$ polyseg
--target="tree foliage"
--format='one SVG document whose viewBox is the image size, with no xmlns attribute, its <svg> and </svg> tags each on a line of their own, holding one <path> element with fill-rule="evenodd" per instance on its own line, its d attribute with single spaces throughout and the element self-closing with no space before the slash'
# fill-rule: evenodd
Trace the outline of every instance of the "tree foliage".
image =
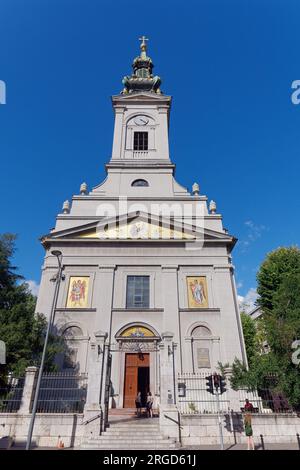
<svg viewBox="0 0 300 470">
<path fill-rule="evenodd" d="M 242 362 L 235 360 L 233 366 L 232 387 L 237 388 L 242 386 L 251 389 L 264 388 L 268 382 L 268 377 L 275 374 L 276 380 L 271 387 L 284 393 L 290 404 L 296 408 L 300 408 L 300 365 L 292 361 L 292 355 L 294 351 L 292 347 L 293 342 L 300 339 L 300 250 L 296 247 L 280 248 L 268 254 L 257 275 L 259 299 L 258 304 L 261 308 L 263 315 L 256 324 L 254 333 L 251 322 L 242 315 L 242 322 L 249 364 L 248 370 Z M 262 338 L 266 339 L 270 350 L 267 354 L 263 354 L 260 346 Z"/>
<path fill-rule="evenodd" d="M 241 319 L 242 325 L 245 344 L 248 361 L 249 365 L 250 365 L 256 353 L 256 348 L 257 344 L 256 337 L 256 328 L 254 320 L 248 315 L 244 312 L 242 312 L 241 315 Z"/>
<path fill-rule="evenodd" d="M 0 339 L 4 341 L 6 345 L 6 366 L 2 368 L 2 376 L 9 372 L 13 372 L 17 374 L 23 373 L 26 367 L 30 365 L 38 365 L 40 361 L 40 356 L 43 348 L 44 336 L 46 328 L 46 318 L 41 314 L 35 314 L 36 297 L 32 295 L 27 284 L 22 277 L 17 272 L 17 268 L 12 264 L 11 259 L 14 253 L 15 247 L 15 235 L 9 234 L 0 235 Z M 52 338 L 49 344 L 47 362 L 47 368 L 51 368 L 53 363 L 53 358 L 59 349 L 59 345 L 57 341 Z"/>
<path fill-rule="evenodd" d="M 258 304 L 262 309 L 265 314 L 270 313 L 273 311 L 275 299 L 282 282 L 290 275 L 300 273 L 300 252 L 299 248 L 294 246 L 285 248 L 283 247 L 277 249 L 267 255 L 258 272 L 257 277 L 258 286 L 257 287 L 257 291 L 259 295 Z"/>
</svg>

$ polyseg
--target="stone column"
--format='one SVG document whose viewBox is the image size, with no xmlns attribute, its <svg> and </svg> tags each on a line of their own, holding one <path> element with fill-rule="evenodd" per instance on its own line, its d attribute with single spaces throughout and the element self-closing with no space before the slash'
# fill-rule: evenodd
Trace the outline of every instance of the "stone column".
<svg viewBox="0 0 300 470">
<path fill-rule="evenodd" d="M 162 268 L 162 284 L 163 304 L 164 312 L 163 323 L 163 327 L 165 331 L 172 331 L 174 335 L 173 341 L 175 341 L 179 346 L 177 352 L 176 351 L 177 356 L 175 361 L 179 370 L 181 371 L 182 355 L 181 341 L 180 323 L 178 299 L 178 265 L 163 265 Z M 172 291 L 172 295 L 168 294 Z"/>
<path fill-rule="evenodd" d="M 162 333 L 162 341 L 160 344 L 160 428 L 162 433 L 166 436 L 178 439 L 179 435 L 178 416 L 178 411 L 176 406 L 177 386 L 177 376 L 175 356 L 176 350 L 176 346 L 173 342 L 173 333 L 167 332 Z"/>
<path fill-rule="evenodd" d="M 102 426 L 104 412 L 102 398 L 105 381 L 104 371 L 105 369 L 106 349 L 105 344 L 106 346 L 107 333 L 105 332 L 99 331 L 94 334 L 96 340 L 90 343 L 88 371 L 87 400 L 84 409 L 84 417 L 85 429 L 84 434 L 89 437 L 100 434 Z"/>
<path fill-rule="evenodd" d="M 114 133 L 113 144 L 112 155 L 112 159 L 120 159 L 121 157 L 121 147 L 122 137 L 123 139 L 123 146 L 124 144 L 123 126 L 124 106 L 115 106 L 115 116 Z"/>
<path fill-rule="evenodd" d="M 29 414 L 31 411 L 31 404 L 33 400 L 33 394 L 35 390 L 35 387 L 37 378 L 38 368 L 34 366 L 31 366 L 26 368 L 24 385 L 22 397 L 21 405 L 18 411 L 19 414 Z"/>
</svg>

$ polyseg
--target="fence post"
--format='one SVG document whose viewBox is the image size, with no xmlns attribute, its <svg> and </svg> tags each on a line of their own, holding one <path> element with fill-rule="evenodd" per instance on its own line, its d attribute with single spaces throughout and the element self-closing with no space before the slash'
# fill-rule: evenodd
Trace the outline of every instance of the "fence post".
<svg viewBox="0 0 300 470">
<path fill-rule="evenodd" d="M 89 437 L 92 435 L 99 435 L 103 426 L 104 400 L 105 374 L 106 373 L 105 366 L 105 361 L 107 356 L 106 349 L 106 340 L 108 336 L 106 332 L 99 331 L 95 333 L 95 340 L 90 344 L 87 393 L 86 403 L 84 409 L 85 435 Z"/>
<path fill-rule="evenodd" d="M 227 395 L 229 402 L 229 408 L 234 411 L 239 412 L 241 412 L 240 405 L 239 396 L 239 392 L 232 389 L 231 387 L 230 380 L 232 373 L 232 367 L 228 367 L 224 369 L 225 380 L 226 380 Z"/>
<path fill-rule="evenodd" d="M 18 411 L 18 414 L 27 414 L 31 413 L 31 406 L 36 383 L 38 369 L 39 368 L 34 366 L 30 366 L 26 368 L 25 374 L 25 378 L 22 396 L 21 403 L 21 405 Z"/>
<path fill-rule="evenodd" d="M 175 367 L 174 355 L 176 351 L 176 348 L 173 342 L 173 333 L 167 332 L 162 333 L 162 341 L 160 344 L 160 402 L 160 428 L 163 434 L 169 437 L 175 437 L 178 441 L 179 437 L 179 432 L 178 411 L 176 406 L 177 390 L 177 375 Z"/>
</svg>

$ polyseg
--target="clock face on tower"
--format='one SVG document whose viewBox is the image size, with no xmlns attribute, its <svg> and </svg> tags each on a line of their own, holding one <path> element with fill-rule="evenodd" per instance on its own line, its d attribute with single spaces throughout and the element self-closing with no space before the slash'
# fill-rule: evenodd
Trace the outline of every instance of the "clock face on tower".
<svg viewBox="0 0 300 470">
<path fill-rule="evenodd" d="M 135 124 L 139 126 L 144 126 L 148 124 L 149 120 L 150 119 L 146 116 L 137 116 L 134 120 Z"/>
</svg>

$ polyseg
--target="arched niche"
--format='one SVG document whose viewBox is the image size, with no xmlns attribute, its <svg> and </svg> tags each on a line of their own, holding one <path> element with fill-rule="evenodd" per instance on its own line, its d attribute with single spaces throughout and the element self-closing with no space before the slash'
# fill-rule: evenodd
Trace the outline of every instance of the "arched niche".
<svg viewBox="0 0 300 470">
<path fill-rule="evenodd" d="M 125 150 L 134 150 L 134 132 L 147 132 L 148 136 L 148 150 L 152 150 L 155 149 L 155 143 L 156 139 L 155 137 L 156 123 L 153 117 L 146 113 L 140 113 L 130 116 L 126 123 L 126 129 Z"/>
<path fill-rule="evenodd" d="M 213 353 L 213 338 L 212 333 L 209 327 L 202 324 L 198 324 L 190 329 L 191 348 L 192 364 L 193 373 L 202 372 L 213 367 L 212 359 Z"/>
</svg>

